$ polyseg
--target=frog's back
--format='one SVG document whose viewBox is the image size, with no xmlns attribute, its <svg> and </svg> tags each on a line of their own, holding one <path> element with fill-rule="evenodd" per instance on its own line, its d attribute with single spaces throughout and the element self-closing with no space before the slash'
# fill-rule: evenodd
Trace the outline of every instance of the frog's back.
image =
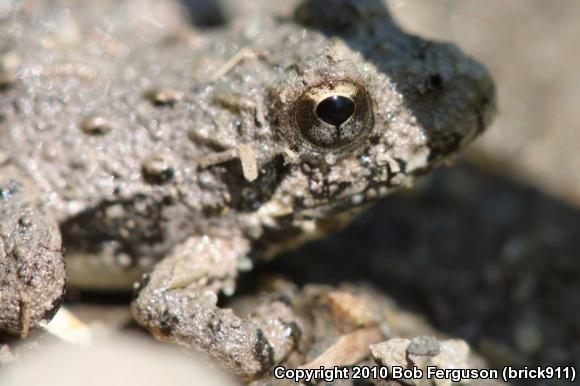
<svg viewBox="0 0 580 386">
<path fill-rule="evenodd" d="M 39 2 L 31 2 L 32 11 L 19 11 L 13 20 L 5 21 L 3 27 L 9 38 L 2 49 L 4 57 L 18 65 L 15 82 L 3 91 L 0 106 L 5 128 L 1 133 L 3 151 L 28 172 L 46 195 L 58 217 L 62 219 L 105 201 L 128 199 L 138 194 L 151 194 L 151 190 L 164 190 L 163 184 L 181 164 L 196 156 L 199 149 L 189 140 L 187 123 L 196 121 L 192 103 L 179 91 L 191 88 L 192 84 L 182 85 L 192 77 L 177 77 L 193 66 L 191 57 L 173 52 L 171 62 L 164 60 L 161 39 L 167 36 L 167 28 L 151 26 L 147 31 L 143 22 L 121 28 L 112 17 L 104 17 L 82 15 Z M 131 12 L 128 3 L 120 3 L 115 12 Z M 128 43 L 142 33 L 130 48 Z M 115 34 L 105 31 L 108 24 Z M 185 184 L 188 176 L 180 176 Z M 165 51 L 172 49 L 166 45 Z"/>
<path fill-rule="evenodd" d="M 0 42 L 0 58 L 12 78 L 0 90 L 0 158 L 0 162 L 13 162 L 32 178 L 43 195 L 42 199 L 59 223 L 69 259 L 69 269 L 86 265 L 86 258 L 114 262 L 129 256 L 127 264 L 147 267 L 192 234 L 220 233 L 230 237 L 235 230 L 235 210 L 227 216 L 221 215 L 229 197 L 221 177 L 225 170 L 200 170 L 198 161 L 209 154 L 235 147 L 240 139 L 239 127 L 248 126 L 255 118 L 212 105 L 216 86 L 207 81 L 207 72 L 219 69 L 240 47 L 221 47 L 219 41 L 195 31 L 180 14 L 176 3 L 149 1 L 108 1 L 95 3 L 93 13 L 88 3 L 77 4 L 64 1 L 31 1 L 7 18 L 0 20 L 0 35 L 7 38 Z M 96 276 L 95 267 L 90 266 L 90 276 Z M 71 275 L 74 284 L 87 278 L 76 279 Z M 132 282 L 136 277 L 121 282 Z"/>
</svg>

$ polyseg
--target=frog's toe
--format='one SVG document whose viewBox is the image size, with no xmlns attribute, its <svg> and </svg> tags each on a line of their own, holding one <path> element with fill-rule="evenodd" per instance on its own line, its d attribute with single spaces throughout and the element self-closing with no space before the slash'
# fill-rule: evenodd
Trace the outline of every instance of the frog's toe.
<svg viewBox="0 0 580 386">
<path fill-rule="evenodd" d="M 291 310 L 291 306 L 282 300 L 266 302 L 260 305 L 246 318 L 239 317 L 230 309 L 222 309 L 217 306 L 217 293 L 228 289 L 236 278 L 240 259 L 247 249 L 246 240 L 228 239 L 212 239 L 204 237 L 190 239 L 157 265 L 152 273 L 144 277 L 132 306 L 132 313 L 136 320 L 158 338 L 201 350 L 218 361 L 222 366 L 247 379 L 254 378 L 266 372 L 283 360 L 294 350 L 299 332 L 299 324 Z"/>
<path fill-rule="evenodd" d="M 0 166 L 0 331 L 15 335 L 26 336 L 29 330 L 51 319 L 56 312 L 63 297 L 66 277 L 62 253 L 60 232 L 55 222 L 45 211 L 34 186 L 19 169 L 12 166 Z"/>
</svg>

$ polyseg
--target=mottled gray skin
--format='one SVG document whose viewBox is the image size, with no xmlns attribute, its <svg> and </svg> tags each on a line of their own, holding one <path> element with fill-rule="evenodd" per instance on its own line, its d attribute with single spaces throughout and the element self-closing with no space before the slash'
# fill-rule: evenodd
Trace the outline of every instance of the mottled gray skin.
<svg viewBox="0 0 580 386">
<path fill-rule="evenodd" d="M 68 1 L 30 1 L 1 20 L 0 53 L 4 59 L 0 107 L 0 330 L 25 335 L 28 329 L 50 319 L 63 295 L 65 278 L 60 237 L 66 250 L 70 284 L 87 288 L 125 288 L 145 272 L 132 307 L 134 318 L 158 337 L 203 350 L 236 373 L 249 379 L 265 372 L 292 352 L 300 335 L 300 325 L 287 301 L 269 299 L 246 320 L 216 306 L 216 293 L 232 294 L 239 270 L 250 269 L 252 262 L 338 227 L 357 209 L 415 180 L 471 142 L 488 124 L 494 111 L 494 87 L 487 70 L 451 45 L 429 42 L 404 33 L 393 23 L 380 0 L 307 1 L 291 16 L 240 20 L 224 29 L 202 33 L 192 28 L 175 3 L 156 1 L 100 1 L 64 8 Z M 296 126 L 296 104 L 305 93 L 344 82 L 369 95 L 369 105 L 355 107 L 366 124 L 339 146 L 324 146 Z M 328 141 L 340 133 L 321 131 Z"/>
</svg>

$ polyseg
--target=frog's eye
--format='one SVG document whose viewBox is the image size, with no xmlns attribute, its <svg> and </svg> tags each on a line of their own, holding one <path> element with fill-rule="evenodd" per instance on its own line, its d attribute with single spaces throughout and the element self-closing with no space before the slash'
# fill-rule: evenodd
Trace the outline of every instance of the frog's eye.
<svg viewBox="0 0 580 386">
<path fill-rule="evenodd" d="M 293 120 L 305 140 L 317 147 L 335 149 L 345 147 L 354 143 L 364 135 L 372 128 L 373 122 L 372 102 L 369 94 L 363 86 L 347 81 L 332 81 L 312 87 L 299 97 L 295 103 Z"/>
</svg>

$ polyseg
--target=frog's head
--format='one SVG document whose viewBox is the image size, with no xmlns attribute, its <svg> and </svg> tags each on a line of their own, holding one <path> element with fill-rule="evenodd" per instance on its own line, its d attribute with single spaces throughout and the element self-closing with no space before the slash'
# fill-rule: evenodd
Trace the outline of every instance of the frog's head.
<svg viewBox="0 0 580 386">
<path fill-rule="evenodd" d="M 391 20 L 381 1 L 333 0 L 329 1 L 309 0 L 296 11 L 296 19 L 308 28 L 303 33 L 310 38 L 287 44 L 296 44 L 288 51 L 305 53 L 297 60 L 291 56 L 284 64 L 284 78 L 268 93 L 269 120 L 290 170 L 275 195 L 302 217 L 320 217 L 341 208 L 356 206 L 385 195 L 395 188 L 412 183 L 416 177 L 425 173 L 472 142 L 488 125 L 494 113 L 495 99 L 494 86 L 490 76 L 483 66 L 464 55 L 453 45 L 429 42 L 404 33 Z"/>
</svg>

